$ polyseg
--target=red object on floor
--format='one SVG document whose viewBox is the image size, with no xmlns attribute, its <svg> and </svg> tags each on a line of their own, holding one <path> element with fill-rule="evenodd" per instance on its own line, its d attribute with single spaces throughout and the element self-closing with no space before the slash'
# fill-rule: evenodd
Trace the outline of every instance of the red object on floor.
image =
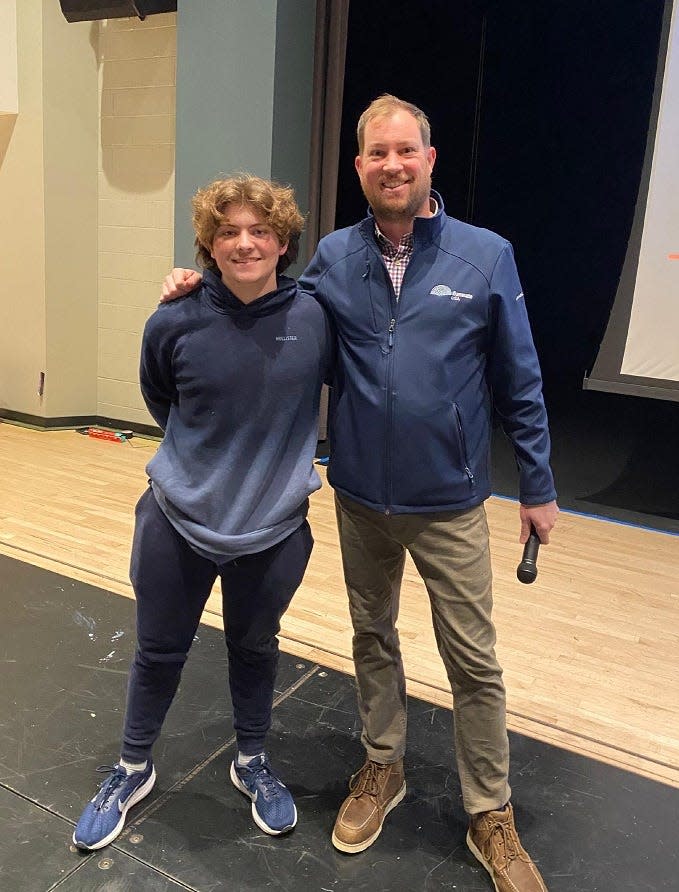
<svg viewBox="0 0 679 892">
<path fill-rule="evenodd" d="M 117 432 L 96 428 L 89 428 L 87 434 L 89 437 L 106 440 L 118 443 L 125 442 L 127 438 L 124 434 L 116 433 Z"/>
</svg>

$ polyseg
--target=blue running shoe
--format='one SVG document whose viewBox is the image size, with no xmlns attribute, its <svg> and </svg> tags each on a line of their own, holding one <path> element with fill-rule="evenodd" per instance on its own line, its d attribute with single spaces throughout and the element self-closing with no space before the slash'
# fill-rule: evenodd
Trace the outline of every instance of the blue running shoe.
<svg viewBox="0 0 679 892">
<path fill-rule="evenodd" d="M 97 771 L 106 771 L 111 772 L 101 785 L 98 791 L 85 808 L 76 826 L 73 836 L 73 842 L 78 849 L 93 850 L 102 848 L 114 840 L 123 829 L 128 810 L 147 796 L 155 784 L 156 773 L 150 758 L 145 769 L 127 774 L 126 770 L 118 765 L 98 767 Z"/>
<path fill-rule="evenodd" d="M 234 786 L 252 800 L 252 813 L 254 821 L 260 829 L 271 835 L 279 835 L 292 829 L 297 823 L 297 813 L 293 798 L 286 786 L 271 772 L 267 756 L 263 755 L 251 760 L 247 766 L 239 766 L 235 760 L 231 764 L 230 777 Z"/>
</svg>

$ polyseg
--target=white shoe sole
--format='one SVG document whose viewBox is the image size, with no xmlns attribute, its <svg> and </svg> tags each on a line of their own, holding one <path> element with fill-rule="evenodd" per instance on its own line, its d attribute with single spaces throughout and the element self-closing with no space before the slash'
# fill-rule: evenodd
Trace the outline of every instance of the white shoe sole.
<svg viewBox="0 0 679 892">
<path fill-rule="evenodd" d="M 78 841 L 75 836 L 75 831 L 72 838 L 74 845 L 79 849 L 85 851 L 94 851 L 104 847 L 117 838 L 124 828 L 127 812 L 135 805 L 145 798 L 151 791 L 156 781 L 156 772 L 154 767 L 150 776 L 145 783 L 138 788 L 128 799 L 120 815 L 120 819 L 113 830 L 105 837 L 97 842 L 89 845 Z"/>
<path fill-rule="evenodd" d="M 297 820 L 297 812 L 296 807 L 293 802 L 293 809 L 294 815 L 292 823 L 281 829 L 275 829 L 270 827 L 262 820 L 257 811 L 255 801 L 256 795 L 253 795 L 242 782 L 236 772 L 234 762 L 232 762 L 230 768 L 230 779 L 235 787 L 252 801 L 251 811 L 253 819 L 257 826 L 264 832 L 273 836 L 280 835 L 288 832 L 296 826 Z"/>
</svg>

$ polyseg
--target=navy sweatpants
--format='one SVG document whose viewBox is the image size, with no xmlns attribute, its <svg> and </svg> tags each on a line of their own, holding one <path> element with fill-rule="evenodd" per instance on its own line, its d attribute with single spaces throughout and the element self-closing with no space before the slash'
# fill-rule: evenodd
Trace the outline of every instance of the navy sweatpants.
<svg viewBox="0 0 679 892">
<path fill-rule="evenodd" d="M 285 540 L 262 552 L 244 556 L 220 565 L 198 555 L 167 521 L 149 487 L 137 504 L 130 574 L 137 601 L 137 648 L 130 672 L 121 755 L 128 761 L 142 761 L 148 758 L 179 684 L 181 673 L 197 629 L 201 614 L 218 574 L 221 578 L 224 622 L 235 730 L 240 751 L 247 754 L 261 753 L 270 722 L 279 651 L 277 637 L 281 619 L 303 577 L 314 542 L 306 521 Z"/>
</svg>

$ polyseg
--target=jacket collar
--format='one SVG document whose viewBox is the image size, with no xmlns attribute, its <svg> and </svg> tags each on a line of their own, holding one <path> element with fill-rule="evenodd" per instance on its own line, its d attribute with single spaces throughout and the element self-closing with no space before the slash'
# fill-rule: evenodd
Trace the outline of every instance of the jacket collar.
<svg viewBox="0 0 679 892">
<path fill-rule="evenodd" d="M 417 248 L 432 243 L 439 235 L 444 225 L 446 217 L 443 200 L 440 194 L 433 189 L 430 194 L 437 204 L 437 211 L 432 217 L 415 217 L 413 229 L 414 245 Z M 359 223 L 359 229 L 364 238 L 376 243 L 375 230 L 375 222 L 373 210 L 369 207 L 367 217 Z"/>
</svg>

